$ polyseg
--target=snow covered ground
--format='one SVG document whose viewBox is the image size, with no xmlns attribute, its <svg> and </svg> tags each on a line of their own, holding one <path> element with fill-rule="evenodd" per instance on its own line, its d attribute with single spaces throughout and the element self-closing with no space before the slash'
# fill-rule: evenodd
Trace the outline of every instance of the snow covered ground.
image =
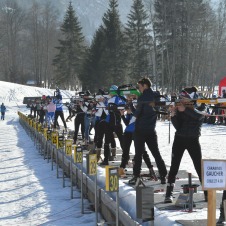
<svg viewBox="0 0 226 226">
<path fill-rule="evenodd" d="M 3 101 L 7 109 L 5 120 L 0 122 L 0 195 L 0 225 L 79 225 L 95 225 L 95 213 L 89 213 L 82 216 L 80 206 L 80 199 L 70 199 L 70 187 L 62 188 L 62 180 L 56 178 L 56 172 L 51 170 L 50 166 L 38 153 L 34 146 L 34 144 L 18 122 L 18 118 L 17 111 L 28 112 L 26 108 L 22 103 L 24 96 L 30 96 L 53 95 L 54 90 L 49 90 L 42 88 L 24 86 L 0 81 L 0 105 Z M 201 142 L 203 158 L 208 159 L 226 159 L 225 143 L 226 130 L 226 126 L 215 126 L 203 124 Z M 194 219 L 206 219 L 207 214 L 207 210 L 197 211 L 194 213 L 169 212 L 171 211 L 160 212 L 156 209 L 154 226 L 163 225 L 178 225 L 174 221 L 180 218 L 182 213 L 185 220 Z M 160 151 L 167 165 L 170 165 L 172 143 L 174 132 L 172 124 L 170 128 L 171 144 L 168 143 L 169 135 L 169 126 L 168 122 L 157 122 L 157 129 Z M 128 207 L 133 201 L 131 198 L 135 192 L 124 185 L 120 183 L 120 198 L 126 200 Z M 189 155 L 185 151 L 180 168 L 196 175 L 196 174 Z M 63 96 L 68 97 L 75 94 L 72 92 L 64 92 Z M 73 122 L 69 122 L 68 126 L 73 129 Z M 66 117 L 68 113 L 65 109 Z M 133 212 L 135 207 L 131 207 Z M 75 196 L 79 196 L 78 192 Z M 217 210 L 217 218 L 219 213 Z"/>
</svg>

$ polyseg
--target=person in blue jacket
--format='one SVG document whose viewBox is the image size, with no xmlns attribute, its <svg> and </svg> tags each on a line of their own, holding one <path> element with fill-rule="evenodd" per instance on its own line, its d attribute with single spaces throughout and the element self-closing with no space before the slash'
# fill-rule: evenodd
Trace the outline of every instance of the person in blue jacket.
<svg viewBox="0 0 226 226">
<path fill-rule="evenodd" d="M 54 128 L 56 128 L 58 116 L 60 116 L 61 119 L 64 125 L 65 130 L 67 130 L 67 127 L 64 117 L 63 109 L 62 96 L 59 90 L 58 91 L 57 89 L 55 98 L 53 102 L 54 102 L 55 105 L 56 103 L 56 108 L 54 122 Z"/>
<path fill-rule="evenodd" d="M 122 110 L 120 111 L 122 119 L 126 127 L 124 131 L 123 138 L 123 150 L 121 162 L 119 170 L 119 175 L 121 176 L 125 175 L 125 171 L 126 165 L 127 165 L 130 158 L 129 151 L 130 153 L 130 148 L 131 144 L 134 139 L 135 123 L 136 119 L 133 114 L 129 106 L 129 105 L 125 107 L 125 110 Z M 148 168 L 149 168 L 150 176 L 151 179 L 156 181 L 158 180 L 153 169 L 153 164 L 152 166 L 151 161 L 146 149 L 145 149 L 143 153 L 143 158 Z M 128 100 L 131 101 L 130 98 L 131 97 L 127 97 Z M 123 113 L 126 111 L 126 114 Z"/>
<path fill-rule="evenodd" d="M 116 155 L 116 147 L 111 149 L 111 152 L 110 149 L 109 144 L 111 143 L 112 139 L 112 135 L 114 132 L 117 136 L 119 140 L 121 148 L 123 148 L 123 130 L 121 122 L 121 116 L 120 112 L 118 108 L 121 105 L 125 105 L 127 100 L 123 97 L 118 95 L 111 95 L 111 97 L 108 101 L 107 107 L 108 111 L 108 113 L 105 120 L 106 124 L 104 129 L 105 135 L 104 154 L 104 161 L 100 164 L 103 165 L 108 165 L 109 158 L 111 160 L 113 160 Z M 118 89 L 119 88 L 115 85 L 110 86 L 110 91 L 117 91 Z"/>
<path fill-rule="evenodd" d="M 4 103 L 2 103 L 1 108 L 1 120 L 4 120 L 5 118 L 6 107 L 5 107 Z"/>
</svg>

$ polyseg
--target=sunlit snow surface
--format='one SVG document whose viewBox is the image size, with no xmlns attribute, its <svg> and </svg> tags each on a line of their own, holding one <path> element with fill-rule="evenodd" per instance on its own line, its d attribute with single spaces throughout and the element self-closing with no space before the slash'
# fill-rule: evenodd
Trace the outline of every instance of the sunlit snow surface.
<svg viewBox="0 0 226 226">
<path fill-rule="evenodd" d="M 30 138 L 19 124 L 18 119 L 17 110 L 28 114 L 29 110 L 22 104 L 23 96 L 30 96 L 53 95 L 54 90 L 25 86 L 4 82 L 0 82 L 0 105 L 3 101 L 7 109 L 5 120 L 0 122 L 0 225 L 57 225 L 61 226 L 70 225 L 95 225 L 95 213 L 81 214 L 80 199 L 70 199 L 70 191 L 69 182 L 66 182 L 66 188 L 62 187 L 62 179 L 56 179 L 56 170 L 51 171 L 51 164 L 48 164 L 39 154 Z M 200 139 L 202 148 L 203 158 L 220 159 L 226 159 L 225 143 L 226 131 L 226 126 L 214 126 L 204 124 L 202 128 L 202 135 Z M 187 213 L 173 211 L 161 212 L 156 209 L 154 225 L 176 225 L 175 220 L 183 218 L 184 220 L 207 219 L 207 209 L 197 211 L 193 213 Z M 157 129 L 159 146 L 162 156 L 168 166 L 170 164 L 172 143 L 175 130 L 171 124 L 170 129 L 170 144 L 168 143 L 169 137 L 169 126 L 168 122 L 157 122 Z M 135 217 L 135 191 L 120 181 L 120 201 Z M 189 155 L 185 151 L 180 168 L 196 175 L 194 168 Z M 100 187 L 104 185 L 104 168 L 98 169 Z M 68 98 L 75 93 L 62 91 L 64 98 Z M 69 122 L 68 125 L 73 130 L 73 122 Z M 74 196 L 78 197 L 81 193 L 75 192 Z M 65 108 L 65 117 L 69 114 Z M 133 145 L 132 146 L 132 152 L 134 152 Z M 219 213 L 217 209 L 217 217 Z"/>
</svg>

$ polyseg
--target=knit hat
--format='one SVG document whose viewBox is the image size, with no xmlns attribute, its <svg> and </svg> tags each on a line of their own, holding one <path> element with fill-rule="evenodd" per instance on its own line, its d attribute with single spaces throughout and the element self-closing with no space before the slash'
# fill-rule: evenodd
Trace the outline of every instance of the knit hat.
<svg viewBox="0 0 226 226">
<path fill-rule="evenodd" d="M 85 93 L 85 96 L 90 96 L 91 94 L 91 93 L 88 89 Z"/>
<path fill-rule="evenodd" d="M 191 99 L 197 99 L 198 97 L 198 93 L 197 95 L 198 88 L 194 86 L 192 87 L 185 87 L 184 90 L 185 91 L 189 94 Z"/>
<path fill-rule="evenodd" d="M 110 88 L 110 91 L 117 91 L 118 90 L 118 86 L 114 85 L 113 84 Z"/>
<path fill-rule="evenodd" d="M 182 99 L 182 98 L 191 99 L 190 95 L 184 90 L 182 90 L 179 95 L 179 98 Z"/>
</svg>

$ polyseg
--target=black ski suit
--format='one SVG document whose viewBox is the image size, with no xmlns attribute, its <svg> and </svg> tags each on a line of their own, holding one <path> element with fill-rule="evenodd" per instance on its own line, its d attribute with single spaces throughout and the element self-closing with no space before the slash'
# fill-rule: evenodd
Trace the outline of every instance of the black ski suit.
<svg viewBox="0 0 226 226">
<path fill-rule="evenodd" d="M 199 138 L 201 134 L 201 126 L 204 120 L 204 116 L 196 112 L 192 109 L 186 106 L 185 111 L 181 112 L 177 111 L 175 116 L 171 117 L 172 123 L 176 130 L 173 144 L 172 151 L 171 165 L 168 177 L 168 183 L 175 183 L 175 179 L 178 172 L 181 160 L 186 148 L 192 160 L 200 181 L 201 183 L 201 161 L 202 157 L 201 148 L 199 141 Z"/>
<path fill-rule="evenodd" d="M 165 177 L 167 173 L 166 167 L 164 161 L 161 156 L 158 146 L 157 135 L 155 130 L 157 117 L 157 113 L 150 104 L 150 102 L 156 99 L 158 94 L 149 88 L 144 90 L 143 94 L 138 98 L 136 111 L 135 109 L 134 114 L 136 118 L 135 127 L 134 139 L 135 147 L 134 166 L 133 171 L 134 176 L 139 177 L 140 175 L 142 160 L 143 153 L 145 152 L 145 143 L 146 143 L 152 154 L 155 160 L 159 173 L 160 177 Z"/>
</svg>

